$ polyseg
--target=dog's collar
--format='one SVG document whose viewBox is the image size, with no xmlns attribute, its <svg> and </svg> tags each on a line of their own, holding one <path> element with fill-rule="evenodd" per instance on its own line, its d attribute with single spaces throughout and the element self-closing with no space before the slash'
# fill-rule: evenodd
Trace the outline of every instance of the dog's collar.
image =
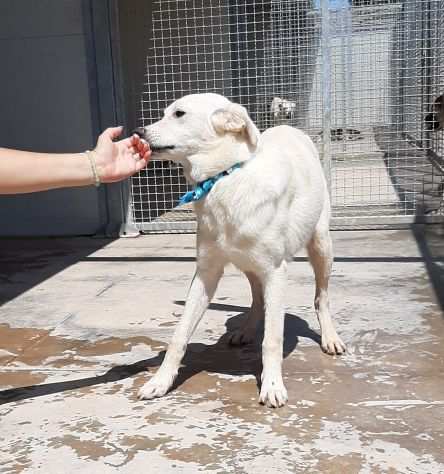
<svg viewBox="0 0 444 474">
<path fill-rule="evenodd" d="M 242 166 L 242 163 L 237 163 L 227 170 L 220 173 L 215 176 L 203 181 L 198 183 L 191 191 L 189 191 L 182 196 L 181 197 L 178 204 L 181 205 L 199 200 L 206 196 L 210 191 L 217 181 L 224 177 L 230 175 L 234 171 Z"/>
</svg>

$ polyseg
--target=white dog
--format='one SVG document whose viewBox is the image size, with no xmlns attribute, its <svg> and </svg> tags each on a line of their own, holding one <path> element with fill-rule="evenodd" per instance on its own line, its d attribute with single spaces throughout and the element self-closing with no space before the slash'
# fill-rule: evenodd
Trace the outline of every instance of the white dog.
<svg viewBox="0 0 444 474">
<path fill-rule="evenodd" d="M 249 343 L 254 339 L 257 322 L 265 317 L 262 350 L 263 367 L 260 402 L 272 407 L 283 406 L 288 399 L 282 376 L 284 313 L 287 265 L 301 247 L 306 246 L 316 279 L 315 307 L 321 330 L 323 349 L 330 354 L 340 354 L 346 349 L 335 330 L 330 316 L 327 290 L 332 261 L 332 247 L 329 231 L 330 205 L 326 183 L 316 149 L 310 139 L 302 132 L 288 126 L 281 126 L 269 129 L 261 135 L 244 108 L 217 94 L 197 94 L 183 97 L 172 104 L 165 111 L 163 119 L 139 131 L 151 146 L 155 158 L 170 160 L 182 164 L 187 180 L 197 188 L 186 199 L 193 200 L 197 217 L 197 265 L 182 317 L 176 329 L 163 362 L 157 373 L 140 389 L 139 398 L 146 399 L 162 396 L 172 387 L 189 340 L 210 302 L 226 265 L 231 262 L 246 275 L 251 285 L 252 303 L 245 325 L 230 335 L 231 344 Z"/>
</svg>

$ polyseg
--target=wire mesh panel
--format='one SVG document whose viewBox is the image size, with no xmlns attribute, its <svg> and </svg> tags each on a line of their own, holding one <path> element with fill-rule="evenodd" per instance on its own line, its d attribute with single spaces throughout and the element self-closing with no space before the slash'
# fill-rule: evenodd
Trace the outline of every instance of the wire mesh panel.
<svg viewBox="0 0 444 474">
<path fill-rule="evenodd" d="M 438 169 L 442 172 L 444 168 L 444 127 L 444 1 L 433 3 L 428 18 L 428 25 L 430 33 L 427 38 L 428 42 L 426 45 L 428 52 L 427 56 L 428 60 L 427 66 L 430 72 L 428 76 L 429 95 L 426 107 L 426 134 L 425 138 L 427 147 L 431 150 L 431 157 Z"/>
<path fill-rule="evenodd" d="M 334 207 L 334 215 L 348 217 L 397 214 L 404 212 L 398 206 L 400 202 L 390 177 L 387 164 L 384 160 L 384 151 L 378 146 L 375 127 L 391 122 L 389 108 L 390 94 L 389 85 L 391 41 L 395 24 L 398 20 L 399 4 L 371 5 L 362 4 L 350 5 L 345 1 L 332 12 L 332 53 L 333 75 L 332 80 L 333 112 L 331 128 L 332 150 L 332 200 Z"/>
<path fill-rule="evenodd" d="M 431 161 L 432 148 L 426 118 L 429 111 L 431 84 L 436 91 L 444 91 L 442 73 L 433 72 L 431 58 L 443 58 L 444 23 L 439 23 L 438 9 L 443 7 L 443 1 L 378 1 L 335 2 L 331 12 L 332 62 L 332 88 L 333 104 L 331 130 L 332 148 L 332 197 L 334 216 L 350 218 L 373 217 L 375 222 L 384 218 L 407 218 L 411 220 L 430 213 L 439 213 L 442 196 L 442 177 Z M 434 130 L 434 143 L 442 142 L 442 133 Z M 432 38 L 441 38 L 441 43 L 437 42 L 431 47 Z"/>
<path fill-rule="evenodd" d="M 443 214 L 443 143 L 444 107 L 439 106 L 444 92 L 444 2 L 440 0 L 421 1 L 417 0 L 408 0 L 404 2 L 393 48 L 393 56 L 398 64 L 392 91 L 396 106 L 393 110 L 396 124 L 392 132 L 393 138 L 386 148 L 394 168 L 391 174 L 404 200 L 406 210 L 418 214 Z"/>
<path fill-rule="evenodd" d="M 140 125 L 146 125 L 160 118 L 164 108 L 174 100 L 188 93 L 216 92 L 244 105 L 260 129 L 285 123 L 301 128 L 313 138 L 323 159 L 332 162 L 330 180 L 334 215 L 337 222 L 354 222 L 358 217 L 378 220 L 442 214 L 443 144 L 444 100 L 444 0 L 332 0 L 328 1 L 328 43 L 322 42 L 326 27 L 321 15 L 321 0 L 162 0 L 153 2 L 151 41 L 152 47 L 146 63 L 147 79 L 141 103 Z M 176 206 L 179 196 L 188 189 L 180 168 L 172 163 L 153 161 L 148 169 L 132 179 L 132 219 L 141 230 L 192 229 L 186 224 L 194 220 L 191 208 Z M 327 125 L 323 111 L 326 89 L 332 104 L 331 116 Z M 325 77 L 325 60 L 330 62 L 331 76 Z"/>
</svg>

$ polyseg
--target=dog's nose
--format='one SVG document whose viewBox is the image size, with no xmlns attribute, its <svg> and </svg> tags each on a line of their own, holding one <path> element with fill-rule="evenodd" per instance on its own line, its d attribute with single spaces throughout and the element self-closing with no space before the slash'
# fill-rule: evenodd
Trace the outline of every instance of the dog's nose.
<svg viewBox="0 0 444 474">
<path fill-rule="evenodd" d="M 141 138 L 144 138 L 145 133 L 145 129 L 142 127 L 136 127 L 132 132 L 132 134 L 136 134 L 137 135 Z"/>
</svg>

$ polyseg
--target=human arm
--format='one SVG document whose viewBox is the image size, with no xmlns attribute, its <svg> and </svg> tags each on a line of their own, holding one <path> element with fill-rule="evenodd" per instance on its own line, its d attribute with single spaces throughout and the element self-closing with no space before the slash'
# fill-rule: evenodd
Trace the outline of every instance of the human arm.
<svg viewBox="0 0 444 474">
<path fill-rule="evenodd" d="M 90 161 L 86 153 L 63 154 L 37 153 L 0 148 L 0 194 L 9 194 L 26 193 L 68 187 L 86 186 L 95 184 L 95 179 Z M 136 173 L 145 167 L 151 155 L 148 145 L 135 136 L 115 142 L 112 141 L 121 134 L 122 128 L 116 127 L 105 130 L 99 137 L 96 148 L 91 153 L 96 165 L 97 172 L 101 182 L 110 183 L 122 180 Z"/>
</svg>

